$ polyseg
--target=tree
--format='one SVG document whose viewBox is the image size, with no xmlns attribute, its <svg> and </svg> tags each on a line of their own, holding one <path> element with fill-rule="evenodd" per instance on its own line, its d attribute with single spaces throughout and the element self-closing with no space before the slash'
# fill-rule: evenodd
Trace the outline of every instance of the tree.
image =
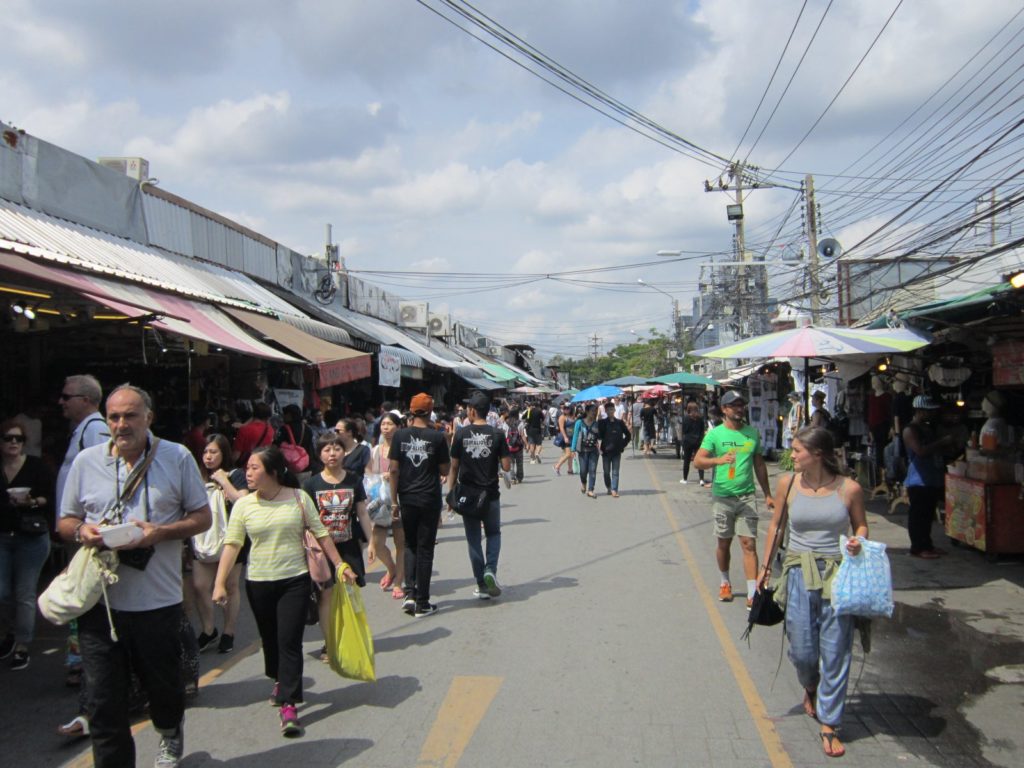
<svg viewBox="0 0 1024 768">
<path fill-rule="evenodd" d="M 572 386 L 580 389 L 623 376 L 631 375 L 649 378 L 676 371 L 678 362 L 670 353 L 676 349 L 673 339 L 651 327 L 648 339 L 639 338 L 636 342 L 618 345 L 602 356 L 575 360 L 555 356 L 549 363 L 560 371 L 568 374 Z M 687 366 L 696 360 L 688 355 L 681 361 Z"/>
</svg>

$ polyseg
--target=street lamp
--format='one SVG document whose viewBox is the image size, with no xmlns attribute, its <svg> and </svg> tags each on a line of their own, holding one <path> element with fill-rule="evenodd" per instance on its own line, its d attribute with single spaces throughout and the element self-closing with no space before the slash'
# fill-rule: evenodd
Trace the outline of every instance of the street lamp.
<svg viewBox="0 0 1024 768">
<path fill-rule="evenodd" d="M 638 284 L 645 286 L 669 297 L 672 303 L 673 338 L 678 351 L 681 341 L 680 317 L 678 300 L 669 293 L 649 283 L 645 282 L 641 277 L 637 279 Z"/>
</svg>

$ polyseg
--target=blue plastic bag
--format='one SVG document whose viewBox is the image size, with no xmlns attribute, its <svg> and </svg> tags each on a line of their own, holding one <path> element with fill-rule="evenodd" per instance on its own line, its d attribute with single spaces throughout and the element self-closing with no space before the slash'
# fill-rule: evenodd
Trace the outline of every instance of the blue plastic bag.
<svg viewBox="0 0 1024 768">
<path fill-rule="evenodd" d="M 891 617 L 894 607 L 890 566 L 884 543 L 861 539 L 862 548 L 860 553 L 855 556 L 849 554 L 846 549 L 848 537 L 840 535 L 840 547 L 844 557 L 831 583 L 831 603 L 836 614 L 870 618 L 877 617 Z"/>
</svg>

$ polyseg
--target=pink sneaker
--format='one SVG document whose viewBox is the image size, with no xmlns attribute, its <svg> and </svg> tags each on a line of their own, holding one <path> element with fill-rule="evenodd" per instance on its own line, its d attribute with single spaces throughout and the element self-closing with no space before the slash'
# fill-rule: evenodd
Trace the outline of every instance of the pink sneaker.
<svg viewBox="0 0 1024 768">
<path fill-rule="evenodd" d="M 286 737 L 294 737 L 301 734 L 302 728 L 297 716 L 296 707 L 292 704 L 286 704 L 280 707 L 281 732 Z"/>
</svg>

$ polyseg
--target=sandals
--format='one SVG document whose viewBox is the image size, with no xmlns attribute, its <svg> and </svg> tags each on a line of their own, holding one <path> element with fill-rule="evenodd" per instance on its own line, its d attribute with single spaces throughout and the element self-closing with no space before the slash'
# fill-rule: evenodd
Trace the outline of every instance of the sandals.
<svg viewBox="0 0 1024 768">
<path fill-rule="evenodd" d="M 841 757 L 846 753 L 845 747 L 838 740 L 838 735 L 835 731 L 827 732 L 823 730 L 819 734 L 822 741 L 823 752 L 827 756 L 836 758 Z"/>
<path fill-rule="evenodd" d="M 405 591 L 399 586 L 395 586 L 392 590 L 392 595 L 393 599 L 398 600 L 404 600 L 406 596 Z"/>
<path fill-rule="evenodd" d="M 383 591 L 387 591 L 393 586 L 394 578 L 391 574 L 385 574 L 383 578 L 380 581 L 380 587 Z"/>
<path fill-rule="evenodd" d="M 71 738 L 79 738 L 87 736 L 90 734 L 88 718 L 80 714 L 67 723 L 58 726 L 57 731 L 59 735 Z"/>
<path fill-rule="evenodd" d="M 587 490 L 586 495 L 591 498 L 596 498 L 596 496 L 594 492 L 592 491 L 588 491 Z"/>
</svg>

